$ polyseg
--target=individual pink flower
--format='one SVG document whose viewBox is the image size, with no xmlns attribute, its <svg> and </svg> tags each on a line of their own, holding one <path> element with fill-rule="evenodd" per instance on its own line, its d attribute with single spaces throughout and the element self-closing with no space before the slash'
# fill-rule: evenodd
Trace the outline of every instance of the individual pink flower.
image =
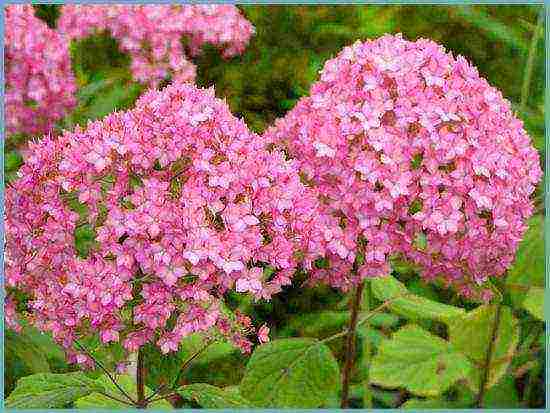
<svg viewBox="0 0 550 413">
<path fill-rule="evenodd" d="M 265 324 L 263 325 L 262 325 L 258 331 L 258 340 L 260 343 L 260 344 L 269 342 L 269 337 L 268 335 L 270 330 Z"/>
</svg>

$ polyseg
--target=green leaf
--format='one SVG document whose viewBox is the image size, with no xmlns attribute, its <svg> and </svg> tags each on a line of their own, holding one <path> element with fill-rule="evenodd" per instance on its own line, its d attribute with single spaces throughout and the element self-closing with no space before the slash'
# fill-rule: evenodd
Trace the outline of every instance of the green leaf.
<svg viewBox="0 0 550 413">
<path fill-rule="evenodd" d="M 250 403 L 238 394 L 204 383 L 197 383 L 181 387 L 177 391 L 180 396 L 185 399 L 194 401 L 202 407 L 207 408 L 244 408 L 251 407 Z"/>
<path fill-rule="evenodd" d="M 323 406 L 333 397 L 337 397 L 340 385 L 340 377 L 338 364 L 329 349 L 323 344 L 314 339 L 304 338 L 292 338 L 272 341 L 257 348 L 247 364 L 245 374 L 241 384 L 241 391 L 256 407 L 299 408 L 315 408 Z"/>
<path fill-rule="evenodd" d="M 531 287 L 527 293 L 526 297 L 523 301 L 523 307 L 532 314 L 532 315 L 540 320 L 544 320 L 544 289 L 537 287 Z"/>
<path fill-rule="evenodd" d="M 372 361 L 370 372 L 370 382 L 377 385 L 392 388 L 400 387 L 405 388 L 414 394 L 422 396 L 435 396 L 439 395 L 460 379 L 467 377 L 471 367 L 466 357 L 455 349 L 446 341 L 415 325 L 407 325 L 399 330 L 381 344 L 376 355 Z"/>
<path fill-rule="evenodd" d="M 112 399 L 98 392 L 94 392 L 80 398 L 74 403 L 75 408 L 90 409 L 125 409 L 129 408 L 128 404 L 123 403 Z M 102 375 L 95 381 L 96 385 L 104 390 L 101 391 L 122 400 L 127 400 L 125 396 L 119 390 L 106 375 Z M 120 387 L 135 400 L 137 399 L 137 391 L 135 379 L 127 375 L 115 375 L 114 378 Z M 159 400 L 148 405 L 147 408 L 164 409 L 173 409 L 172 405 L 167 400 Z M 145 395 L 146 397 L 152 394 L 152 390 L 145 385 Z"/>
<path fill-rule="evenodd" d="M 504 375 L 499 383 L 495 385 L 487 391 L 484 397 L 483 404 L 484 408 L 504 408 L 508 409 L 521 407 L 517 389 L 516 388 L 514 378 L 512 375 Z"/>
<path fill-rule="evenodd" d="M 538 215 L 533 217 L 529 221 L 529 226 L 519 247 L 514 264 L 508 273 L 506 281 L 507 288 L 510 293 L 513 305 L 520 308 L 531 286 L 544 288 L 545 280 L 545 263 L 544 242 L 543 229 L 544 221 L 542 216 Z"/>
<path fill-rule="evenodd" d="M 5 330 L 5 349 L 7 353 L 16 357 L 19 358 L 29 371 L 33 373 L 45 373 L 50 372 L 50 368 L 46 356 L 36 344 L 27 336 L 23 334 L 17 334 L 10 330 Z"/>
<path fill-rule="evenodd" d="M 5 408 L 18 408 L 22 409 L 37 408 L 60 408 L 65 407 L 76 400 L 95 391 L 102 391 L 103 387 L 96 382 L 90 379 L 81 372 L 63 374 L 41 373 L 21 378 L 18 382 L 15 389 L 6 400 Z"/>
<path fill-rule="evenodd" d="M 411 293 L 403 283 L 391 276 L 375 278 L 371 280 L 373 294 L 379 300 L 384 302 L 389 301 L 388 307 L 392 312 L 412 320 L 430 319 L 447 322 L 466 313 L 463 309 L 449 305 L 440 303 Z"/>
<path fill-rule="evenodd" d="M 399 407 L 401 409 L 416 409 L 420 410 L 427 409 L 454 409 L 467 408 L 471 406 L 467 404 L 459 401 L 450 401 L 439 398 L 421 399 L 417 399 L 413 398 L 408 400 Z"/>
<path fill-rule="evenodd" d="M 497 305 L 483 305 L 459 318 L 452 321 L 449 325 L 449 340 L 454 346 L 465 354 L 478 368 L 472 369 L 468 378 L 468 382 L 472 389 L 477 391 L 480 380 L 480 375 L 484 367 L 488 349 L 492 338 L 493 326 L 496 314 Z M 505 373 L 515 352 L 519 339 L 519 326 L 509 307 L 502 306 L 496 338 L 490 363 L 489 377 L 487 387 L 488 388 L 495 384 Z"/>
</svg>

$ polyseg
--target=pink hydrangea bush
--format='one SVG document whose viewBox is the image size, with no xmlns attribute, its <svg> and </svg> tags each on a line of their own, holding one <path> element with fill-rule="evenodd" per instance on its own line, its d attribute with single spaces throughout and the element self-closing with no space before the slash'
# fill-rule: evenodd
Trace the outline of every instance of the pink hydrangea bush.
<svg viewBox="0 0 550 413">
<path fill-rule="evenodd" d="M 252 346 L 247 337 L 252 327 L 247 316 L 232 317 L 223 311 L 222 296 L 229 289 L 266 299 L 288 284 L 298 264 L 311 269 L 312 261 L 327 249 L 323 236 L 330 223 L 317 209 L 317 195 L 301 183 L 295 161 L 286 161 L 281 151 L 267 151 L 261 137 L 249 131 L 244 122 L 232 116 L 226 103 L 214 97 L 214 89 L 202 90 L 188 84 L 174 84 L 161 91 L 151 90 L 141 97 L 132 111 L 113 113 L 100 121 L 90 122 L 86 128 L 64 133 L 56 139 L 47 136 L 30 145 L 28 157 L 19 172 L 19 177 L 6 191 L 6 284 L 9 291 L 18 290 L 27 293 L 29 318 L 40 330 L 52 332 L 55 339 L 70 351 L 76 338 L 97 332 L 104 343 L 120 341 L 129 352 L 148 342 L 156 343 L 163 352 L 175 351 L 183 338 L 194 332 L 215 331 L 247 351 Z M 74 232 L 86 225 L 93 229 L 96 241 L 88 253 L 77 251 Z M 85 355 L 71 352 L 72 359 L 82 363 L 90 362 Z M 267 279 L 262 268 L 267 263 L 277 271 Z M 266 342 L 268 330 L 264 326 L 259 332 L 259 340 Z"/>
<path fill-rule="evenodd" d="M 76 84 L 72 73 L 67 41 L 34 15 L 34 8 L 30 5 L 10 5 L 6 7 L 5 34 L 5 102 L 6 136 L 17 134 L 40 135 L 51 131 L 56 121 L 60 120 L 77 103 L 75 98 Z"/>
<path fill-rule="evenodd" d="M 357 42 L 326 63 L 319 81 L 311 87 L 311 96 L 303 98 L 288 114 L 265 133 L 266 140 L 283 146 L 292 157 L 299 161 L 304 182 L 318 190 L 325 215 L 340 217 L 345 240 L 336 254 L 330 253 L 330 269 L 317 271 L 313 277 L 339 287 L 345 287 L 364 277 L 388 274 L 390 256 L 399 254 L 420 266 L 425 280 L 442 279 L 465 295 L 480 294 L 488 298 L 488 291 L 478 287 L 490 276 L 501 276 L 510 265 L 526 228 L 526 220 L 533 212 L 532 194 L 542 175 L 538 155 L 523 127 L 500 92 L 489 85 L 462 56 L 454 57 L 441 46 L 430 40 L 407 41 L 400 36 L 387 35 L 374 41 Z M 364 258 L 356 273 L 351 269 L 359 250 Z M 334 234 L 327 232 L 324 239 L 329 242 Z"/>
<path fill-rule="evenodd" d="M 189 51 L 192 56 L 199 53 L 203 43 L 209 43 L 220 48 L 224 57 L 230 57 L 242 53 L 254 31 L 252 24 L 242 16 L 237 8 L 231 5 L 64 5 L 58 23 L 59 31 L 70 38 L 80 39 L 97 32 L 108 31 L 119 42 L 121 50 L 131 56 L 131 69 L 135 80 L 155 87 L 164 79 L 171 75 L 173 81 L 194 81 L 197 69 L 187 58 L 182 42 L 182 36 L 189 38 Z"/>
</svg>

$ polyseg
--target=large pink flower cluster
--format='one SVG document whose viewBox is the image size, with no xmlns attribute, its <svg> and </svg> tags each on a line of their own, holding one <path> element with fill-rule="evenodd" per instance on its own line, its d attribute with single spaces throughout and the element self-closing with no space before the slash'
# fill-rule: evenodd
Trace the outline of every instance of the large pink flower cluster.
<svg viewBox="0 0 550 413">
<path fill-rule="evenodd" d="M 64 5 L 57 25 L 61 33 L 71 38 L 83 38 L 97 31 L 107 31 L 119 41 L 121 50 L 130 54 L 132 60 L 131 67 L 135 80 L 154 86 L 171 74 L 173 81 L 194 81 L 196 67 L 187 59 L 182 42 L 182 36 L 188 37 L 190 54 L 197 54 L 204 43 L 209 43 L 223 49 L 223 57 L 229 57 L 242 53 L 254 31 L 254 27 L 243 17 L 235 6 L 230 5 Z"/>
<path fill-rule="evenodd" d="M 247 351 L 251 347 L 245 333 L 251 325 L 245 317 L 232 318 L 223 312 L 221 297 L 229 289 L 266 299 L 287 284 L 299 263 L 310 269 L 313 260 L 325 251 L 323 235 L 325 218 L 318 212 L 316 195 L 301 183 L 294 161 L 286 161 L 282 152 L 265 150 L 265 142 L 231 114 L 226 103 L 214 97 L 214 89 L 202 90 L 188 84 L 174 84 L 161 91 L 152 90 L 141 96 L 133 110 L 111 114 L 102 120 L 89 123 L 86 129 L 67 132 L 55 139 L 48 137 L 30 145 L 28 157 L 19 172 L 19 178 L 6 191 L 6 286 L 28 293 L 31 318 L 40 329 L 50 332 L 68 349 L 76 337 L 98 331 L 103 342 L 121 341 L 128 350 L 134 350 L 146 342 L 155 342 L 165 352 L 176 350 L 180 341 L 192 332 L 216 330 Z M 94 231 L 96 243 L 85 256 L 75 246 L 75 231 L 86 225 Z M 266 263 L 277 269 L 273 275 L 261 268 Z M 78 361 L 85 362 L 85 356 L 73 354 Z"/>
<path fill-rule="evenodd" d="M 11 5 L 6 8 L 5 57 L 5 74 L 6 78 L 5 103 L 6 132 L 7 136 L 18 133 L 33 135 L 43 134 L 51 130 L 55 122 L 62 118 L 76 103 L 74 95 L 77 87 L 72 73 L 67 41 L 35 16 L 32 5 Z"/>
<path fill-rule="evenodd" d="M 533 207 L 530 197 L 541 177 L 538 154 L 522 126 L 499 91 L 489 85 L 462 56 L 455 58 L 431 40 L 406 41 L 400 36 L 387 35 L 374 41 L 357 42 L 326 63 L 319 81 L 312 86 L 311 96 L 301 99 L 293 110 L 266 132 L 265 139 L 287 148 L 288 154 L 299 161 L 304 181 L 318 190 L 325 214 L 340 217 L 346 241 L 336 254 L 331 254 L 331 269 L 318 271 L 314 277 L 345 287 L 360 277 L 381 275 L 389 272 L 389 256 L 399 254 L 421 266 L 425 279 L 441 279 L 453 285 L 464 294 L 471 295 L 488 277 L 502 275 L 512 262 Z M 357 276 L 350 275 L 357 252 L 363 252 Z M 333 235 L 326 233 L 326 241 Z"/>
</svg>

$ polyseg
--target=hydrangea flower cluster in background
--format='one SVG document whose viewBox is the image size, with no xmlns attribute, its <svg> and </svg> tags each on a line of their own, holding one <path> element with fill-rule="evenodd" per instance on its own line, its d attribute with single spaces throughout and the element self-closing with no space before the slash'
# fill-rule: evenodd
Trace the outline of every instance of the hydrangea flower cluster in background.
<svg viewBox="0 0 550 413">
<path fill-rule="evenodd" d="M 197 54 L 204 43 L 209 43 L 222 49 L 223 57 L 229 57 L 242 53 L 254 32 L 254 28 L 249 21 L 244 18 L 236 7 L 231 5 L 64 5 L 58 23 L 59 31 L 70 38 L 83 38 L 97 31 L 108 31 L 119 42 L 121 50 L 131 55 L 131 67 L 134 79 L 153 87 L 158 86 L 159 82 L 171 75 L 173 81 L 194 81 L 196 67 L 187 59 L 182 42 L 182 36 L 189 38 L 189 48 L 192 55 Z"/>
<path fill-rule="evenodd" d="M 173 84 L 160 91 L 152 90 L 142 96 L 132 111 L 114 113 L 73 132 L 67 132 L 55 139 L 47 136 L 29 146 L 29 155 L 19 172 L 19 178 L 6 191 L 6 286 L 25 292 L 30 296 L 28 311 L 35 325 L 45 331 L 51 331 L 55 339 L 70 350 L 75 337 L 98 331 L 103 342 L 120 341 L 130 352 L 147 342 L 155 342 L 163 352 L 174 351 L 185 336 L 194 332 L 216 330 L 246 351 L 252 346 L 246 337 L 251 327 L 250 319 L 225 316 L 221 304 L 221 295 L 230 288 L 266 299 L 287 284 L 299 263 L 311 269 L 313 259 L 321 255 L 326 248 L 323 235 L 332 221 L 319 213 L 316 194 L 301 184 L 295 161 L 286 161 L 282 152 L 265 150 L 265 142 L 231 114 L 225 102 L 215 98 L 213 89 L 201 90 L 189 84 Z M 76 251 L 75 231 L 87 224 L 94 230 L 96 244 L 88 252 Z M 264 273 L 262 266 L 269 263 L 278 270 L 273 274 Z M 90 361 L 82 354 L 72 353 L 73 359 L 82 363 Z M 259 333 L 260 341 L 267 341 L 267 330 L 264 326 Z M 6 311 L 9 326 L 15 322 L 13 311 Z M 175 322 L 173 329 L 166 324 L 171 317 Z"/>
<path fill-rule="evenodd" d="M 76 85 L 72 71 L 67 41 L 34 15 L 34 8 L 30 5 L 11 5 L 6 8 L 5 45 L 5 102 L 6 136 L 18 133 L 33 135 L 40 135 L 51 130 L 55 122 L 62 118 L 76 103 L 75 97 Z"/>
<path fill-rule="evenodd" d="M 331 254 L 330 269 L 317 271 L 315 277 L 342 288 L 362 277 L 383 275 L 389 272 L 389 256 L 399 254 L 423 267 L 422 276 L 427 279 L 441 278 L 469 296 L 490 276 L 502 275 L 511 264 L 533 208 L 530 197 L 542 176 L 538 155 L 523 127 L 500 92 L 489 85 L 463 57 L 455 58 L 431 40 L 406 41 L 399 36 L 387 35 L 374 41 L 357 42 L 326 63 L 319 81 L 311 87 L 311 96 L 302 98 L 293 110 L 266 132 L 266 140 L 285 147 L 290 155 L 299 161 L 304 181 L 319 191 L 325 215 L 340 217 L 346 241 L 335 254 Z M 359 250 L 364 258 L 354 277 L 352 267 Z M 326 241 L 330 241 L 334 234 L 327 232 Z"/>
</svg>

